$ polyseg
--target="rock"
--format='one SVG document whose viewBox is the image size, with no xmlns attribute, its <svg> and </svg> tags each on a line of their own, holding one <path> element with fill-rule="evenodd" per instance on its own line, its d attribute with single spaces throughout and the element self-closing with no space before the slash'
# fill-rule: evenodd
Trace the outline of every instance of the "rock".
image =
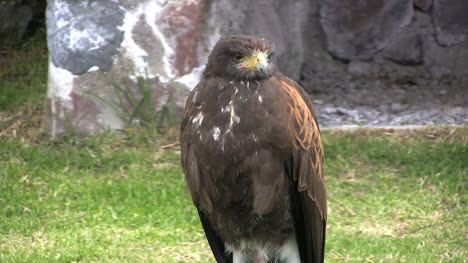
<svg viewBox="0 0 468 263">
<path fill-rule="evenodd" d="M 160 17 L 157 19 L 156 24 L 170 41 L 175 44 L 174 65 L 177 72 L 176 74 L 180 76 L 190 73 L 194 67 L 199 66 L 197 44 L 199 40 L 200 31 L 203 20 L 204 10 L 206 4 L 206 0 L 200 0 L 198 1 L 190 1 L 183 5 L 175 4 L 169 4 L 164 10 Z"/>
<path fill-rule="evenodd" d="M 464 0 L 452 0 L 448 1 L 438 0 L 434 0 L 433 17 L 437 41 L 440 45 L 449 46 L 456 44 L 467 43 L 468 25 L 468 1 Z"/>
<path fill-rule="evenodd" d="M 424 60 L 423 44 L 421 36 L 418 34 L 413 35 L 403 35 L 397 38 L 386 48 L 384 52 L 384 56 L 388 59 L 394 62 L 404 65 L 419 65 L 423 64 Z"/>
<path fill-rule="evenodd" d="M 405 105 L 398 103 L 391 103 L 390 108 L 390 112 L 396 114 L 394 113 L 398 113 L 405 109 L 406 107 Z"/>
<path fill-rule="evenodd" d="M 57 67 L 65 69 L 76 75 L 87 72 L 91 67 L 96 66 L 101 70 L 109 70 L 113 63 L 113 58 L 123 39 L 123 32 L 119 28 L 123 24 L 124 11 L 120 9 L 118 4 L 112 1 L 85 1 L 63 0 L 50 0 L 47 9 L 47 21 L 48 45 L 52 61 Z"/>
<path fill-rule="evenodd" d="M 149 100 L 147 115 L 155 114 L 163 108 L 170 108 L 170 114 L 179 115 L 185 101 L 188 89 L 175 82 L 177 74 L 173 59 L 174 50 L 172 40 L 165 37 L 158 27 L 156 18 L 161 19 L 166 4 L 161 4 L 157 1 L 122 0 L 122 3 L 118 1 L 87 1 L 51 0 L 48 4 L 47 14 L 48 40 L 50 55 L 48 93 L 46 107 L 46 120 L 48 129 L 53 136 L 63 133 L 74 133 L 78 135 L 91 135 L 109 129 L 120 129 L 138 121 L 134 116 L 139 115 L 134 101 L 141 101 L 145 95 Z"/>
<path fill-rule="evenodd" d="M 32 17 L 32 11 L 29 7 L 18 4 L 14 2 L 6 2 L 2 1 L 0 4 L 0 48 L 11 47 L 18 44 L 20 40 L 21 40 Z"/>
<path fill-rule="evenodd" d="M 402 0 L 392 0 L 394 1 L 379 0 L 345 1 L 327 0 L 322 2 L 320 13 L 320 19 L 321 25 L 325 34 L 325 38 L 328 51 L 335 56 L 344 60 L 363 60 L 370 59 L 377 52 L 387 46 L 395 33 L 401 28 L 410 24 L 413 16 L 413 8 L 412 1 Z"/>
<path fill-rule="evenodd" d="M 287 75 L 295 79 L 300 78 L 300 71 L 304 62 L 304 48 L 308 47 L 303 45 L 304 39 L 305 31 L 309 30 L 308 18 L 309 6 L 311 1 L 301 0 L 292 2 L 279 0 L 261 0 L 257 1 L 243 0 L 234 1 L 228 0 L 218 0 L 214 1 L 209 1 L 206 24 L 202 32 L 201 47 L 209 50 L 221 35 L 234 34 L 249 34 L 263 37 L 272 41 L 275 46 L 275 54 L 279 68 Z M 204 64 L 207 58 L 200 61 Z"/>
<path fill-rule="evenodd" d="M 432 4 L 432 0 L 414 0 L 414 5 L 420 9 L 427 12 L 431 8 Z"/>
<path fill-rule="evenodd" d="M 136 110 L 128 101 L 119 101 L 118 93 L 122 90 L 139 100 L 141 96 L 140 83 L 143 78 L 152 91 L 151 98 L 152 106 L 156 112 L 169 104 L 172 113 L 180 115 L 188 92 L 198 82 L 209 52 L 221 35 L 232 34 L 249 34 L 266 37 L 275 43 L 279 67 L 291 77 L 298 79 L 304 62 L 303 31 L 307 29 L 308 0 L 297 1 L 293 4 L 281 0 L 241 1 L 220 0 L 216 1 L 198 0 L 165 1 L 149 0 L 122 0 L 106 1 L 84 0 L 49 0 L 47 10 L 48 43 L 51 59 L 49 70 L 49 89 L 47 101 L 47 122 L 52 135 L 69 132 L 66 122 L 78 126 L 72 130 L 83 135 L 89 135 L 108 128 L 119 129 L 128 124 L 124 112 Z"/>
<path fill-rule="evenodd" d="M 361 61 L 356 61 L 354 60 L 350 62 L 349 61 L 347 70 L 351 75 L 359 77 L 365 77 L 370 76 L 374 74 L 374 66 L 370 63 L 365 62 Z"/>
</svg>

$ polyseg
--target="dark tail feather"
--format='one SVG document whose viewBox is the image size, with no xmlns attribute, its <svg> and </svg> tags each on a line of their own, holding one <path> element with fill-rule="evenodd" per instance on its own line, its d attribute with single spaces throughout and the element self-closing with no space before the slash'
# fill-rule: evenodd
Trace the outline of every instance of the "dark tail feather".
<svg viewBox="0 0 468 263">
<path fill-rule="evenodd" d="M 232 255 L 227 255 L 225 251 L 225 247 L 224 243 L 216 232 L 212 228 L 203 212 L 198 209 L 199 216 L 204 230 L 205 234 L 210 246 L 215 258 L 218 263 L 232 263 Z"/>
</svg>

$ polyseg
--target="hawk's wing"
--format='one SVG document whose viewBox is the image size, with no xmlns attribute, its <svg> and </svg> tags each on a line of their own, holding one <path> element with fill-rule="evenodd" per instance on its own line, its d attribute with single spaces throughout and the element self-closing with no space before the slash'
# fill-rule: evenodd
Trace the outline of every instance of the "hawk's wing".
<svg viewBox="0 0 468 263">
<path fill-rule="evenodd" d="M 193 90 L 187 99 L 185 110 L 185 117 L 181 125 L 180 137 L 182 166 L 186 177 L 186 181 L 191 189 L 192 199 L 197 209 L 206 237 L 217 262 L 222 263 L 232 263 L 232 255 L 226 253 L 225 245 L 219 236 L 211 226 L 203 211 L 200 210 L 199 205 L 199 198 L 200 198 L 198 190 L 200 185 L 200 170 L 198 166 L 199 165 L 197 159 L 193 146 L 191 144 L 191 125 L 189 125 L 189 118 L 186 116 L 193 116 L 189 113 L 195 108 L 198 107 L 195 97 L 200 87 L 207 84 L 202 81 Z"/>
<path fill-rule="evenodd" d="M 318 122 L 317 123 L 316 112 L 311 100 L 307 94 L 298 84 L 281 74 L 276 74 L 275 79 L 286 93 L 287 100 L 291 122 L 289 123 L 291 131 L 295 138 L 292 156 L 286 164 L 286 169 L 288 174 L 293 182 L 293 188 L 291 192 L 292 211 L 294 216 L 295 224 L 296 237 L 300 254 L 302 261 L 307 263 L 314 262 L 324 262 L 325 238 L 327 214 L 327 205 L 325 185 L 322 166 L 323 162 L 323 149 Z"/>
</svg>

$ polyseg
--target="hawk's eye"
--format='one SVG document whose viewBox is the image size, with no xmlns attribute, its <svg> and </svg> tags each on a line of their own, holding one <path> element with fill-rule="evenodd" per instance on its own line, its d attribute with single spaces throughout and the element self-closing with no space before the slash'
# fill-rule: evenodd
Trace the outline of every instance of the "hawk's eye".
<svg viewBox="0 0 468 263">
<path fill-rule="evenodd" d="M 241 53 L 237 53 L 233 55 L 233 58 L 237 61 L 239 61 L 244 58 L 244 55 L 240 54 Z"/>
<path fill-rule="evenodd" d="M 267 58 L 268 62 L 270 62 L 274 55 L 274 53 L 270 53 Z"/>
</svg>

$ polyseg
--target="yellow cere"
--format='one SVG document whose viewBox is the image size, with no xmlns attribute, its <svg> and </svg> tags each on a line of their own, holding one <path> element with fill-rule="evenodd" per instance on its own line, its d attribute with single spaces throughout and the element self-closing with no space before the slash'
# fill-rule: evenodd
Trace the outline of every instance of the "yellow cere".
<svg viewBox="0 0 468 263">
<path fill-rule="evenodd" d="M 248 68 L 254 70 L 256 70 L 259 66 L 262 67 L 266 67 L 268 64 L 268 57 L 265 53 L 260 51 L 256 51 L 253 56 L 244 55 L 243 59 L 238 60 L 243 63 L 241 63 L 241 68 Z"/>
</svg>

